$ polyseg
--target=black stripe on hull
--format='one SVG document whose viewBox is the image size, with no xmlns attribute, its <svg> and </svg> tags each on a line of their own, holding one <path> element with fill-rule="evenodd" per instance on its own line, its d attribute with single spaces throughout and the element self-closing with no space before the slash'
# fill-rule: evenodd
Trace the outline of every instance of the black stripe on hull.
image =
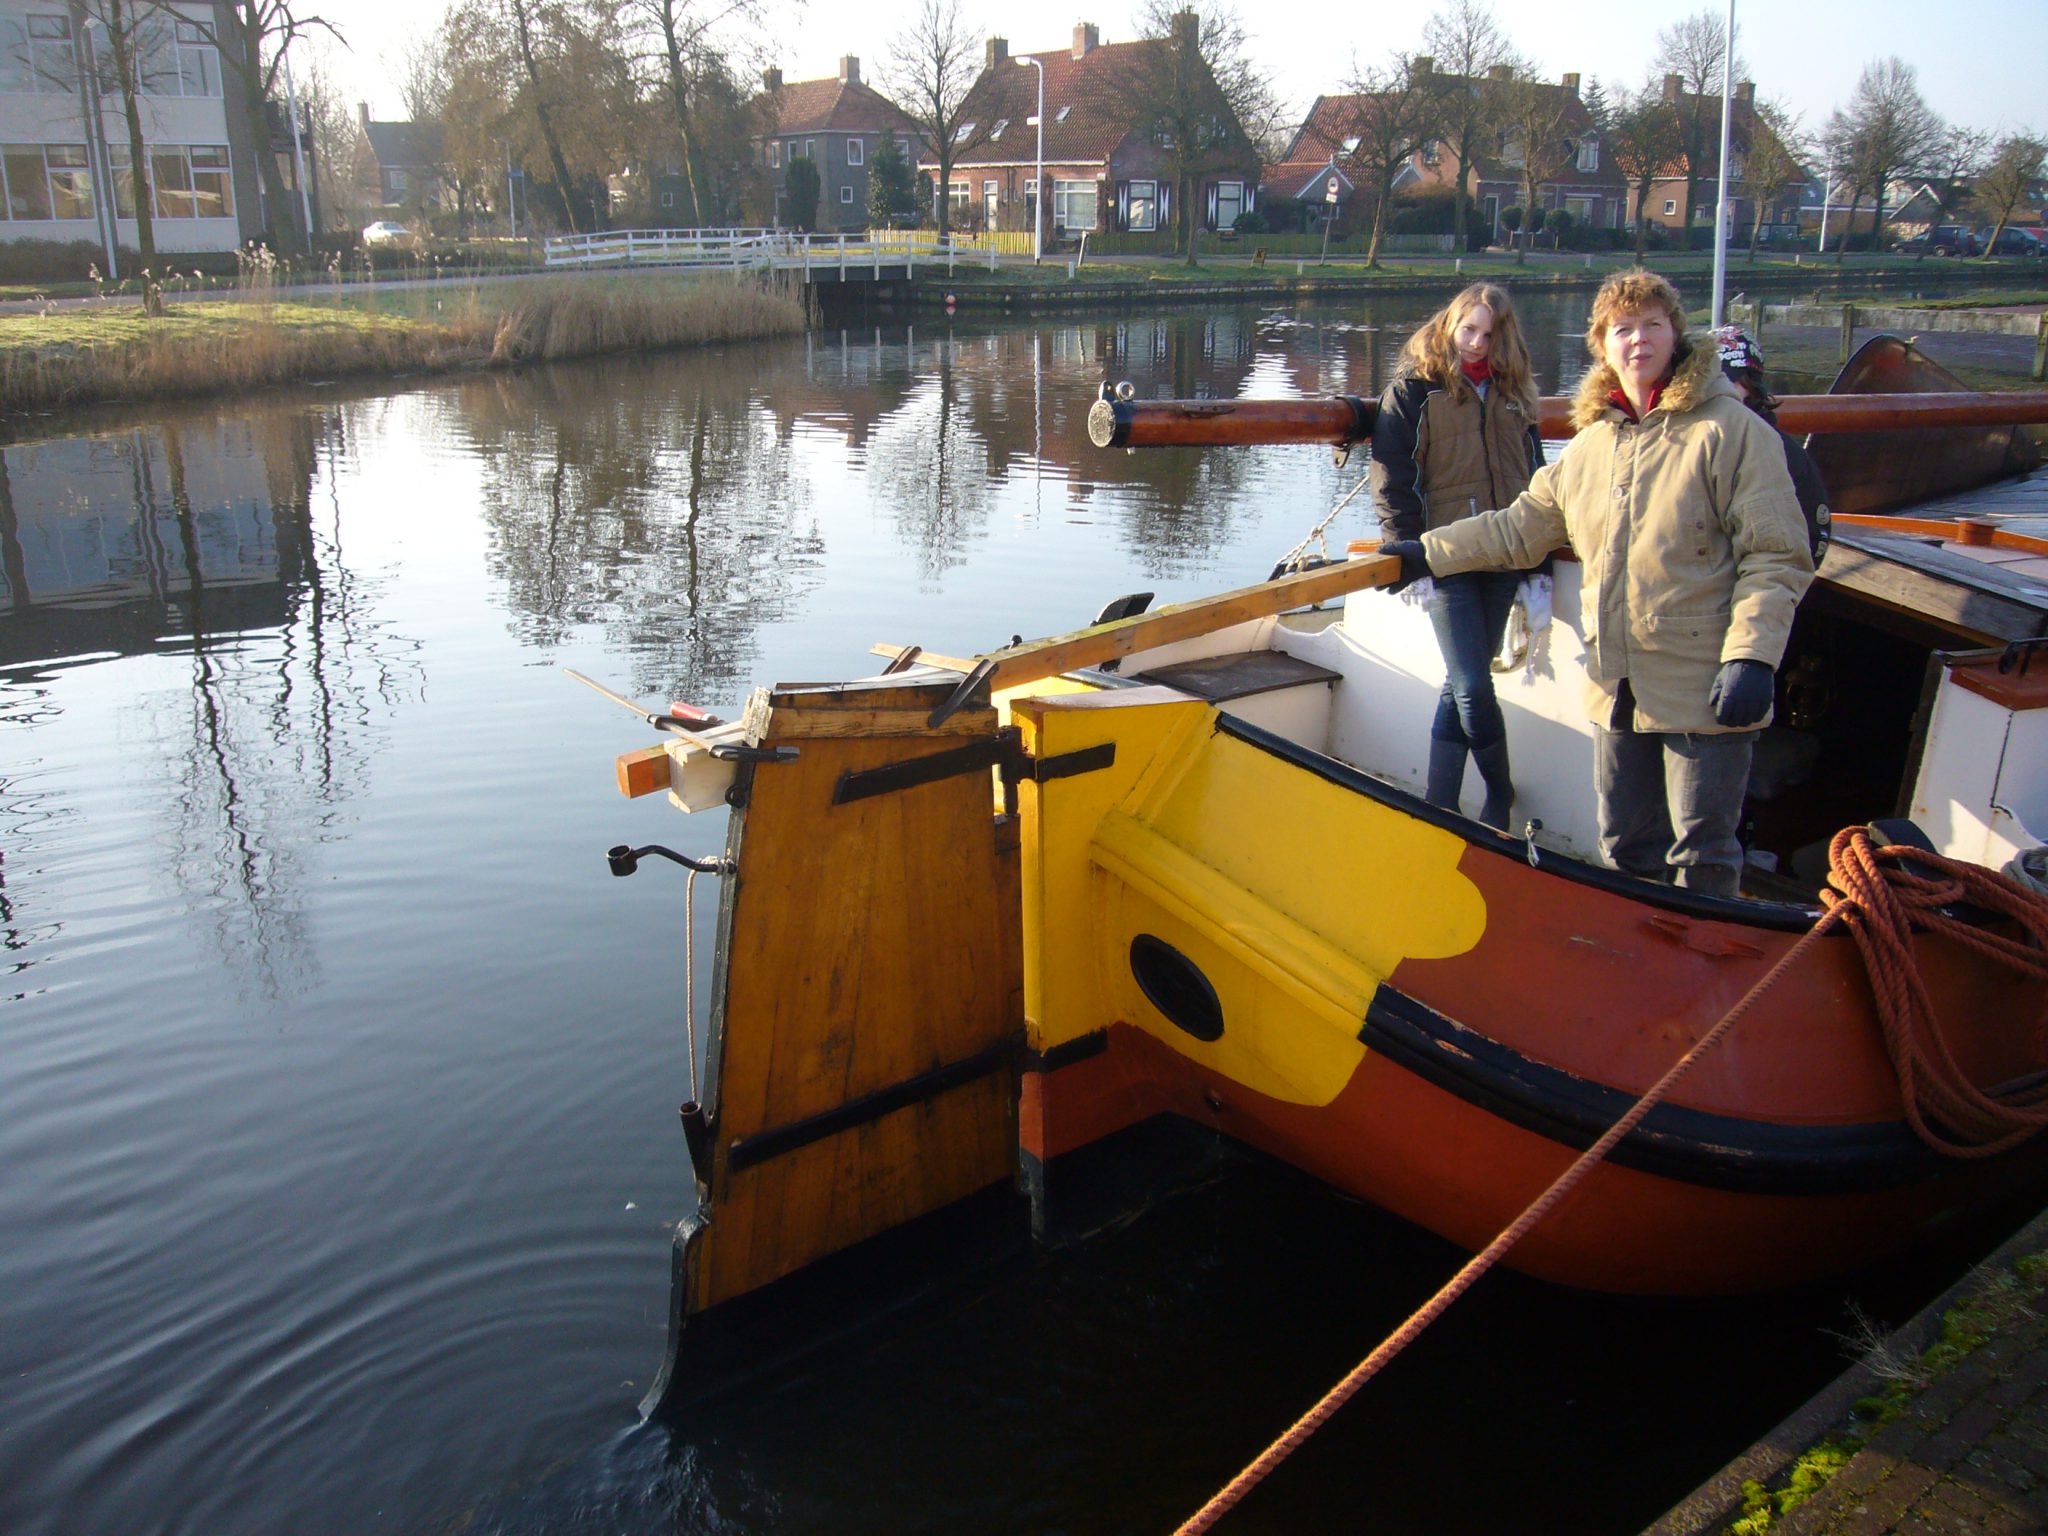
<svg viewBox="0 0 2048 1536">
<path fill-rule="evenodd" d="M 1667 1104 L 1658 1105 L 1610 1155 L 1610 1161 L 1639 1171 L 1705 1188 L 1786 1196 L 1831 1196 L 1899 1188 L 1925 1180 L 1947 1165 L 1900 1120 L 1842 1125 L 1799 1125 L 1740 1118 Z M 1382 983 L 1369 1006 L 1359 1040 L 1409 1072 L 1491 1115 L 1572 1149 L 1586 1149 L 1634 1104 L 1636 1095 L 1533 1060 Z"/>
</svg>

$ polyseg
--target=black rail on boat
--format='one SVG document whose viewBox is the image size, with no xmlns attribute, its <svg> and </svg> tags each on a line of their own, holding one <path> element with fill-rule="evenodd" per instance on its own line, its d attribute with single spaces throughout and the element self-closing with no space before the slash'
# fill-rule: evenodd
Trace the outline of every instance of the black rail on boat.
<svg viewBox="0 0 2048 1536">
<path fill-rule="evenodd" d="M 1837 1125 L 1792 1124 L 1742 1118 L 1666 1104 L 1657 1105 L 1609 1157 L 1615 1164 L 1700 1187 L 1788 1196 L 1836 1195 L 1897 1188 L 1926 1179 L 1948 1165 L 1916 1136 L 1904 1120 Z M 1534 1060 L 1431 1009 L 1383 982 L 1374 994 L 1358 1039 L 1401 1067 L 1491 1115 L 1574 1149 L 1588 1148 L 1635 1103 L 1637 1095 Z"/>
<path fill-rule="evenodd" d="M 1529 845 L 1525 841 L 1494 830 L 1459 813 L 1439 807 L 1329 755 L 1304 746 L 1227 713 L 1218 714 L 1217 730 L 1423 821 L 1454 833 L 1476 849 L 1527 862 Z M 1692 916 L 1775 931 L 1803 932 L 1821 917 L 1820 907 L 1792 903 L 1710 896 L 1679 887 L 1661 885 L 1546 849 L 1541 851 L 1538 866 L 1543 872 L 1611 893 L 1648 906 Z"/>
</svg>

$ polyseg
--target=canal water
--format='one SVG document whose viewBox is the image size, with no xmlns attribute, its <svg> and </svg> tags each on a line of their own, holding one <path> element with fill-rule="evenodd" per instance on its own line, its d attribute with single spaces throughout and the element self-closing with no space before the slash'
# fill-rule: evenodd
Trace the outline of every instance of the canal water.
<svg viewBox="0 0 2048 1536">
<path fill-rule="evenodd" d="M 849 676 L 884 639 L 962 655 L 1083 624 L 1108 597 L 1141 588 L 1169 601 L 1262 578 L 1363 470 L 1316 449 L 1108 454 L 1088 445 L 1083 417 L 1100 380 L 1129 378 L 1146 397 L 1378 390 L 1421 305 L 830 330 L 793 342 L 422 383 L 379 394 L 316 388 L 221 408 L 47 419 L 0 454 L 0 1532 L 67 1533 L 1163 1531 L 1185 1516 L 1451 1272 L 1458 1256 L 1428 1236 L 1273 1169 L 1249 1165 L 1078 1251 L 1018 1259 L 816 1362 L 657 1429 L 634 1424 L 665 1330 L 670 1230 L 691 1199 L 675 1105 L 686 1094 L 682 878 L 664 865 L 615 882 L 602 850 L 624 840 L 715 852 L 723 819 L 617 797 L 611 759 L 651 733 L 564 675 L 572 666 L 636 697 L 736 710 L 756 682 Z M 1689 1306 L 1596 1299 L 1498 1275 L 1370 1389 L 1241 1512 L 1231 1529 L 1634 1530 L 1836 1370 L 1856 1309 L 1893 1316 L 1942 1280 L 1946 1258 L 1841 1290 Z M 1543 387 L 1567 388 L 1579 369 L 1583 297 L 1529 306 Z M 1371 530 L 1363 497 L 1332 528 L 1333 547 Z M 698 912 L 699 970 L 708 974 L 711 901 Z"/>
</svg>

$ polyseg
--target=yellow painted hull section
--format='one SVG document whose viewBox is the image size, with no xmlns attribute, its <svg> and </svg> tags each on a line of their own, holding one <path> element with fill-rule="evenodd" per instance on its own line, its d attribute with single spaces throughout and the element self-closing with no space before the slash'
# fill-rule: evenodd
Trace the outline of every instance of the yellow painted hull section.
<svg viewBox="0 0 2048 1536">
<path fill-rule="evenodd" d="M 1281 1102 L 1320 1107 L 1334 1100 L 1365 1057 L 1358 1028 L 1377 986 L 1404 959 L 1434 959 L 1466 953 L 1478 943 L 1487 918 L 1480 892 L 1457 868 L 1464 844 L 1456 835 L 1345 789 L 1215 730 L 1214 706 L 1148 688 L 1075 699 L 1021 700 L 1014 713 L 1030 753 L 1042 759 L 1114 741 L 1117 759 L 1109 770 L 1027 786 L 1021 805 L 1025 859 L 1025 1013 L 1032 1044 L 1043 1050 L 1121 1021 L 1143 1029 L 1205 1068 Z M 1140 932 L 1161 939 L 1195 963 L 1216 993 L 1227 1026 L 1218 1040 L 1200 1040 L 1161 1014 L 1132 975 L 1129 946 Z"/>
</svg>

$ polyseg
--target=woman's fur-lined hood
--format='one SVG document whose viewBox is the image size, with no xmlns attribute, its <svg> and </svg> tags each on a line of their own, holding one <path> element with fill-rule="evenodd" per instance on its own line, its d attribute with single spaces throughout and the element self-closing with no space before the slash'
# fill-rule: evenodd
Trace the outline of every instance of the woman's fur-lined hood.
<svg viewBox="0 0 2048 1536">
<path fill-rule="evenodd" d="M 1715 349 L 1688 341 L 1680 344 L 1688 348 L 1659 400 L 1657 409 L 1677 414 L 1691 411 L 1715 395 L 1740 396 L 1719 369 Z M 1572 417 L 1575 430 L 1583 430 L 1593 424 L 1620 413 L 1609 397 L 1621 386 L 1617 373 L 1602 360 L 1584 377 L 1575 398 Z"/>
</svg>

